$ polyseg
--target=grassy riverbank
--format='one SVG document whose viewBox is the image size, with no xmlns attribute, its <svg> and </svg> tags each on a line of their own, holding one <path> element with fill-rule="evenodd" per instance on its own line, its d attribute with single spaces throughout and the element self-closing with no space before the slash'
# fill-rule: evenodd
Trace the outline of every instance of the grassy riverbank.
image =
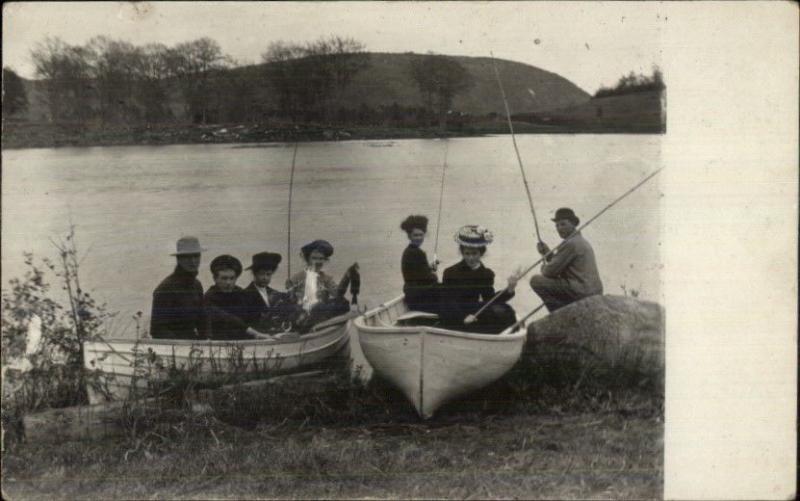
<svg viewBox="0 0 800 501">
<path fill-rule="evenodd" d="M 348 140 L 430 138 L 443 137 L 468 137 L 508 133 L 507 121 L 491 121 L 470 123 L 441 132 L 437 127 L 426 127 L 358 126 L 354 127 L 326 126 L 313 124 L 293 125 L 284 123 L 195 125 L 189 124 L 160 125 L 151 127 L 139 126 L 91 127 L 75 124 L 60 124 L 6 121 L 3 125 L 2 149 L 139 145 L 242 143 Z M 631 128 L 623 126 L 573 125 L 542 125 L 525 122 L 514 122 L 515 132 L 522 134 L 529 133 L 659 133 L 646 127 Z"/>
<path fill-rule="evenodd" d="M 125 437 L 94 443 L 64 443 L 60 444 L 10 443 L 3 457 L 4 495 L 11 499 L 44 498 L 62 499 L 163 498 L 406 498 L 423 497 L 450 498 L 650 499 L 662 496 L 663 398 L 651 388 L 601 390 L 603 384 L 588 388 L 581 384 L 553 384 L 543 372 L 519 366 L 514 373 L 482 392 L 445 407 L 432 421 L 421 423 L 401 396 L 380 383 L 366 389 L 340 388 L 312 398 L 292 397 L 286 388 L 273 389 L 261 399 L 235 403 L 213 416 L 165 415 Z"/>
</svg>

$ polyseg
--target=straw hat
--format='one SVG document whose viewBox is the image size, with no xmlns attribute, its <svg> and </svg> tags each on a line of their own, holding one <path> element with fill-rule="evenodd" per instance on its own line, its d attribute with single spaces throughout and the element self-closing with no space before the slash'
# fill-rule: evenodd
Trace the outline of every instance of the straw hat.
<svg viewBox="0 0 800 501">
<path fill-rule="evenodd" d="M 493 234 L 487 229 L 478 225 L 465 225 L 458 230 L 454 237 L 455 242 L 462 246 L 469 247 L 484 247 L 492 243 L 493 239 Z"/>
</svg>

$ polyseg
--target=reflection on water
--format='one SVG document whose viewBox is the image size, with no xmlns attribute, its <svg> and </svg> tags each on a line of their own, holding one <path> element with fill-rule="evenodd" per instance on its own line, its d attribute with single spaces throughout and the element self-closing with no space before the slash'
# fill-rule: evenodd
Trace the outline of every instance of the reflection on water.
<svg viewBox="0 0 800 501">
<path fill-rule="evenodd" d="M 50 257 L 55 252 L 47 238 L 67 232 L 70 219 L 76 224 L 78 246 L 89 254 L 83 265 L 83 283 L 125 319 L 139 310 L 149 313 L 152 288 L 175 266 L 170 253 L 178 236 L 194 234 L 208 250 L 199 279 L 207 287 L 212 283 L 207 264 L 217 254 L 230 253 L 247 263 L 253 253 L 269 250 L 285 255 L 275 280 L 280 288 L 287 274 L 287 200 L 293 145 L 196 145 L 12 150 L 3 152 L 2 215 L 2 265 L 4 289 L 9 279 L 22 274 L 23 250 Z M 423 248 L 433 257 L 444 142 L 440 140 L 399 140 L 395 141 L 357 141 L 299 144 L 293 199 L 291 258 L 293 271 L 297 271 L 300 245 L 318 237 L 331 241 L 336 249 L 328 268 L 338 278 L 353 261 L 361 263 L 363 303 L 374 306 L 401 292 L 400 257 L 407 240 L 398 225 L 410 212 L 429 215 L 431 233 Z M 445 266 L 459 259 L 452 235 L 462 224 L 482 224 L 494 231 L 495 241 L 484 259 L 502 281 L 519 266 L 527 266 L 537 259 L 532 220 L 509 136 L 450 139 L 438 254 Z M 584 221 L 659 165 L 660 136 L 626 135 L 530 135 L 517 137 L 545 239 L 552 247 L 560 241 L 549 219 L 557 207 L 571 206 Z M 640 291 L 643 298 L 659 299 L 659 193 L 656 179 L 603 216 L 584 233 L 594 247 L 607 293 L 622 294 L 621 286 Z M 512 303 L 519 312 L 539 304 L 523 280 Z M 119 334 L 132 335 L 134 323 L 122 321 Z M 240 285 L 248 285 L 248 276 L 241 276 Z"/>
</svg>

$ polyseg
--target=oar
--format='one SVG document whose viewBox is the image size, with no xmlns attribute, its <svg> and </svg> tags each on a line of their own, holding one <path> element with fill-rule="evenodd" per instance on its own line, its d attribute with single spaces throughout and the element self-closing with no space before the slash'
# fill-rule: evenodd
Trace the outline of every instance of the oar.
<svg viewBox="0 0 800 501">
<path fill-rule="evenodd" d="M 527 314 L 521 319 L 516 322 L 511 326 L 502 332 L 501 331 L 501 335 L 511 334 L 519 327 L 523 326 L 526 321 L 533 315 L 545 306 L 544 302 Z"/>
<path fill-rule="evenodd" d="M 353 311 L 347 313 L 317 324 L 312 327 L 311 331 L 318 331 L 322 329 L 338 325 L 345 323 L 354 318 L 360 316 L 360 312 L 351 312 Z"/>
<path fill-rule="evenodd" d="M 632 193 L 664 169 L 660 168 L 650 174 L 632 188 L 627 191 L 606 206 L 599 212 L 578 228 L 574 232 L 546 254 L 530 266 L 518 276 L 518 279 L 523 277 L 558 250 L 568 241 L 578 234 L 582 230 L 590 225 L 594 221 L 612 207 Z M 502 289 L 497 293 L 488 301 L 473 315 L 477 317 L 500 297 L 506 289 Z"/>
</svg>

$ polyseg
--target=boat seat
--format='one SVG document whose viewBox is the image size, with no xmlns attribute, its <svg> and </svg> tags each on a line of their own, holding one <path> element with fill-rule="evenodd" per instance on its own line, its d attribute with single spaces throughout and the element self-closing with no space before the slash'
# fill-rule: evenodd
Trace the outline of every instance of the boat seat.
<svg viewBox="0 0 800 501">
<path fill-rule="evenodd" d="M 395 325 L 402 326 L 434 326 L 439 324 L 439 316 L 433 313 L 417 311 L 409 311 L 399 316 L 395 320 Z"/>
</svg>

